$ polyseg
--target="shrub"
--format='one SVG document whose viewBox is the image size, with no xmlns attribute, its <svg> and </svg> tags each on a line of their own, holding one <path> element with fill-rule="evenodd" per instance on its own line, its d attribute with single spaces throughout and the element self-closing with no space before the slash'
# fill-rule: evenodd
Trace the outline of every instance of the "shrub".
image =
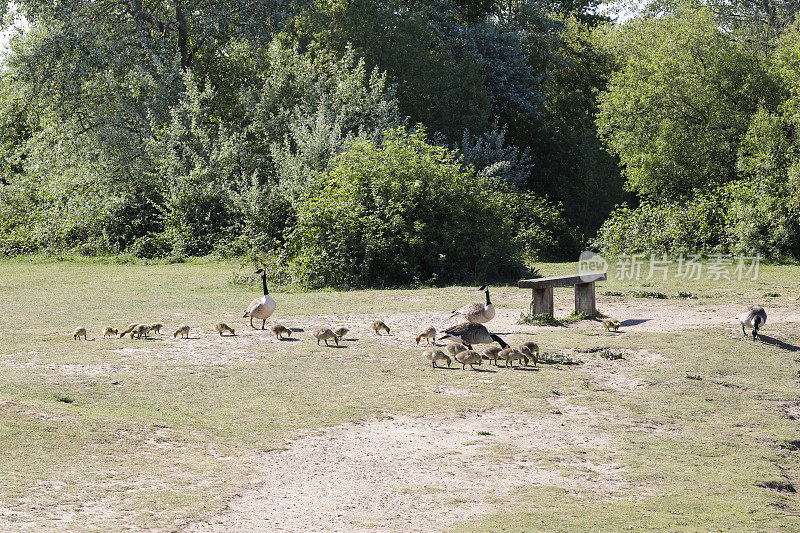
<svg viewBox="0 0 800 533">
<path fill-rule="evenodd" d="M 409 134 L 398 129 L 389 131 L 381 145 L 368 141 L 355 141 L 348 151 L 336 158 L 328 171 L 320 175 L 311 195 L 299 208 L 297 226 L 290 244 L 291 263 L 295 280 L 307 286 L 336 286 L 391 285 L 420 282 L 446 282 L 504 277 L 521 273 L 521 256 L 515 249 L 511 224 L 503 213 L 509 210 L 502 202 L 508 197 L 488 180 L 474 177 L 472 172 L 461 167 L 454 152 L 427 143 L 423 131 Z"/>
</svg>

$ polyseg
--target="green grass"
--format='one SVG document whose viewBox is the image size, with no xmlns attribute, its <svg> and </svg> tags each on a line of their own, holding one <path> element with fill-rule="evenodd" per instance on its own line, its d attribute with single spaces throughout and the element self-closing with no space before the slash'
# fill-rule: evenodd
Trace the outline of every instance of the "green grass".
<svg viewBox="0 0 800 533">
<path fill-rule="evenodd" d="M 664 333 L 628 332 L 611 338 L 591 335 L 581 328 L 538 328 L 535 339 L 557 364 L 532 372 L 433 371 L 414 346 L 388 346 L 366 335 L 333 354 L 307 340 L 280 343 L 280 349 L 252 334 L 240 314 L 260 288 L 232 282 L 237 263 L 205 261 L 155 265 L 15 260 L 0 262 L 0 470 L 0 524 L 37 529 L 105 530 L 134 529 L 176 530 L 190 520 L 213 515 L 249 480 L 259 452 L 281 448 L 287 440 L 324 427 L 393 413 L 456 416 L 467 410 L 489 410 L 511 406 L 521 416 L 550 416 L 565 409 L 548 404 L 554 398 L 598 415 L 595 429 L 607 437 L 634 493 L 610 498 L 544 486 L 521 487 L 514 498 L 497 504 L 496 513 L 455 525 L 453 531 L 790 530 L 800 529 L 800 506 L 784 484 L 798 485 L 800 425 L 784 408 L 798 403 L 798 355 L 786 347 L 800 344 L 796 324 L 780 323 L 779 314 L 796 311 L 800 266 L 763 266 L 760 279 L 741 283 L 731 280 L 652 281 L 646 290 L 674 295 L 679 289 L 699 297 L 674 303 L 691 306 L 753 303 L 770 292 L 770 321 L 763 333 L 786 344 L 747 341 L 731 327 Z M 472 288 L 300 293 L 273 288 L 281 322 L 302 327 L 306 316 L 354 314 L 381 317 L 403 312 L 446 312 L 459 306 Z M 183 354 L 172 340 L 101 339 L 103 325 L 123 326 L 135 320 L 187 324 L 204 331 L 197 353 Z M 609 354 L 646 350 L 662 357 L 636 371 L 647 386 L 616 390 L 603 385 L 586 365 L 565 365 L 562 350 L 577 350 L 580 360 L 624 370 L 632 359 L 604 360 L 599 342 Z M 499 308 L 527 309 L 531 293 L 512 287 L 495 287 L 492 298 Z M 643 290 L 643 282 L 611 280 L 598 284 L 598 292 Z M 220 340 L 210 329 L 220 319 L 237 328 L 238 337 Z M 574 264 L 540 264 L 544 277 L 574 272 Z M 89 327 L 89 342 L 73 341 L 71 333 L 78 324 Z M 440 386 L 458 387 L 470 394 L 448 396 L 434 392 Z M 50 519 L 61 510 L 74 517 L 68 525 Z M 512 341 L 526 338 L 512 330 Z M 673 303 L 652 300 L 654 307 Z M 547 449 L 539 459 L 547 464 Z"/>
</svg>

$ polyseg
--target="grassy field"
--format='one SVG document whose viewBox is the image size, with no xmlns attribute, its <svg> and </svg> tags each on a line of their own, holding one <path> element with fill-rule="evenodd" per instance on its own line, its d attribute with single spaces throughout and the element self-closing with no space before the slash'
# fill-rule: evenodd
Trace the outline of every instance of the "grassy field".
<svg viewBox="0 0 800 533">
<path fill-rule="evenodd" d="M 238 265 L 225 262 L 196 262 L 168 265 L 113 265 L 89 263 L 8 261 L 0 263 L 0 504 L 0 527 L 4 530 L 177 530 L 196 520 L 214 517 L 246 483 L 255 483 L 265 452 L 284 449 L 287 442 L 328 427 L 393 415 L 457 417 L 466 412 L 508 412 L 509 417 L 554 421 L 568 427 L 574 411 L 608 445 L 609 456 L 571 446 L 492 452 L 579 478 L 567 465 L 573 457 L 589 453 L 593 462 L 613 461 L 621 483 L 606 490 L 571 490 L 563 484 L 534 483 L 518 488 L 475 520 L 453 517 L 446 529 L 455 531 L 664 530 L 800 531 L 800 507 L 794 489 L 800 481 L 800 404 L 798 371 L 800 266 L 763 266 L 757 281 L 606 281 L 598 286 L 598 301 L 598 309 L 623 320 L 622 334 L 607 334 L 590 320 L 566 327 L 522 326 L 514 321 L 529 304 L 530 292 L 510 287 L 493 288 L 493 301 L 505 314 L 501 332 L 509 342 L 535 338 L 546 351 L 566 351 L 585 362 L 576 366 L 549 366 L 536 372 L 432 371 L 411 339 L 414 326 L 481 296 L 470 288 L 302 293 L 275 291 L 276 319 L 300 329 L 296 341 L 277 342 L 269 333 L 252 331 L 240 315 L 260 287 L 229 284 Z M 760 301 L 770 314 L 762 343 L 745 340 L 728 309 Z M 344 349 L 316 347 L 307 330 L 312 323 L 358 323 Z M 167 334 L 146 340 L 102 339 L 102 326 L 122 327 L 133 321 L 166 323 Z M 399 325 L 390 339 L 378 338 L 362 330 L 371 316 Z M 692 294 L 693 299 L 636 298 L 631 291 Z M 575 264 L 540 264 L 543 276 L 575 272 Z M 238 329 L 236 338 L 219 338 L 212 326 L 221 319 Z M 652 308 L 653 316 L 625 326 L 626 310 Z M 190 340 L 172 339 L 170 328 L 184 322 L 194 328 Z M 564 315 L 571 310 L 571 291 L 557 290 L 557 306 Z M 723 316 L 711 327 L 692 327 L 692 317 Z M 75 342 L 71 334 L 76 325 L 89 327 L 89 342 Z M 617 362 L 601 359 L 599 348 L 626 356 Z M 465 393 L 441 394 L 445 386 Z M 408 498 L 426 498 L 409 490 Z"/>
</svg>

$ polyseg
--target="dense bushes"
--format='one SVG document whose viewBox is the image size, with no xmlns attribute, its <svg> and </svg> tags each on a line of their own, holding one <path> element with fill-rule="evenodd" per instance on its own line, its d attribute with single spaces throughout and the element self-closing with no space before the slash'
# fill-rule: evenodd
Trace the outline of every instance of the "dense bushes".
<svg viewBox="0 0 800 533">
<path fill-rule="evenodd" d="M 341 286 L 382 285 L 389 283 L 428 283 L 506 278 L 522 273 L 526 251 L 536 254 L 542 249 L 554 250 L 556 242 L 548 241 L 548 232 L 565 230 L 565 223 L 553 207 L 531 195 L 521 195 L 510 190 L 503 184 L 475 176 L 473 171 L 462 167 L 455 153 L 426 143 L 423 133 L 406 134 L 400 129 L 388 133 L 380 145 L 370 141 L 360 141 L 335 159 L 329 170 L 321 175 L 308 200 L 299 207 L 298 224 L 292 235 L 290 246 L 291 267 L 296 280 L 308 286 L 337 285 Z"/>
</svg>

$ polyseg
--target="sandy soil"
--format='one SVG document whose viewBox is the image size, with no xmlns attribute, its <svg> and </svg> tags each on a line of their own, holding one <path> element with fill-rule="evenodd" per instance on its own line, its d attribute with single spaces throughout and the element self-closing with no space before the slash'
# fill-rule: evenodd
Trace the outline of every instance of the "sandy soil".
<svg viewBox="0 0 800 533">
<path fill-rule="evenodd" d="M 233 499 L 225 512 L 209 521 L 191 525 L 188 531 L 316 531 L 347 532 L 396 530 L 411 531 L 434 531 L 499 509 L 498 503 L 517 498 L 525 487 L 546 485 L 561 488 L 573 494 L 588 491 L 612 497 L 628 490 L 621 467 L 615 463 L 613 446 L 602 434 L 592 429 L 594 415 L 562 403 L 558 407 L 562 414 L 531 418 L 503 411 L 469 413 L 460 418 L 414 417 L 391 417 L 332 428 L 291 442 L 285 450 L 266 454 L 256 478 L 262 480 Z M 603 453 L 573 454 L 555 461 L 540 450 L 574 447 Z M 593 462 L 586 457 L 603 456 L 603 462 Z"/>
</svg>

